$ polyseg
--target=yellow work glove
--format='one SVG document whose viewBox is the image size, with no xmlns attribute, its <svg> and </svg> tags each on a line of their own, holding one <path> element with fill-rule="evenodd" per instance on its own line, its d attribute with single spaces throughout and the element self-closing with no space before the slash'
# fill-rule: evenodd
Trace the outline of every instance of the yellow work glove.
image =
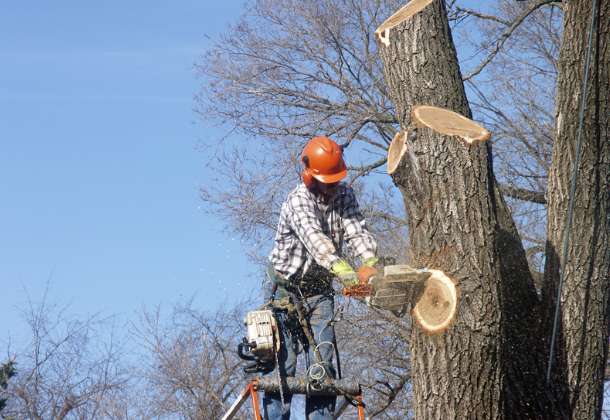
<svg viewBox="0 0 610 420">
<path fill-rule="evenodd" d="M 359 283 L 357 274 L 351 266 L 344 260 L 339 260 L 332 265 L 331 269 L 331 273 L 337 277 L 344 287 L 349 287 L 357 285 Z"/>
<path fill-rule="evenodd" d="M 373 267 L 376 265 L 379 260 L 379 258 L 377 257 L 372 257 L 367 259 L 366 259 L 362 262 L 362 266 Z"/>
</svg>

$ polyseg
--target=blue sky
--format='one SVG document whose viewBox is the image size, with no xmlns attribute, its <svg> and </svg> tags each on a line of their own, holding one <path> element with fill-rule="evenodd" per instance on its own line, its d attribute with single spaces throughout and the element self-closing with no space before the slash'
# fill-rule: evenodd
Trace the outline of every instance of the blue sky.
<svg viewBox="0 0 610 420">
<path fill-rule="evenodd" d="M 196 303 L 202 308 L 212 309 L 235 295 L 243 296 L 258 285 L 237 238 L 222 232 L 222 222 L 202 212 L 197 186 L 206 181 L 205 154 L 198 146 L 202 140 L 217 138 L 221 133 L 202 124 L 192 110 L 199 83 L 192 67 L 216 36 L 239 14 L 240 1 L 121 1 L 90 2 L 71 1 L 45 2 L 6 2 L 0 15 L 0 288 L 0 340 L 17 339 L 22 326 L 18 314 L 29 298 L 35 301 L 42 297 L 48 280 L 50 285 L 49 301 L 69 304 L 72 314 L 100 312 L 130 317 L 144 305 L 167 304 L 196 295 Z"/>
</svg>

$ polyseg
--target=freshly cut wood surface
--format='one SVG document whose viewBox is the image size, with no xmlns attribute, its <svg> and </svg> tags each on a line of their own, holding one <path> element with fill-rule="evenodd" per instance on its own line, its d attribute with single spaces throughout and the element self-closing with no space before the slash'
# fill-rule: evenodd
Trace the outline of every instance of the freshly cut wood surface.
<svg viewBox="0 0 610 420">
<path fill-rule="evenodd" d="M 459 296 L 458 290 L 453 280 L 448 277 L 445 273 L 439 270 L 430 270 L 432 273 L 431 277 L 427 280 L 423 294 L 413 309 L 412 315 L 415 320 L 427 334 L 434 335 L 442 333 L 450 326 L 456 315 Z"/>
<path fill-rule="evenodd" d="M 412 0 L 383 22 L 375 32 L 375 34 L 379 41 L 386 46 L 390 45 L 389 37 L 390 29 L 398 25 L 417 13 L 430 4 L 434 0 Z"/>
<path fill-rule="evenodd" d="M 412 120 L 419 126 L 427 127 L 439 133 L 451 136 L 459 136 L 469 144 L 475 144 L 489 140 L 492 134 L 486 129 L 468 118 L 447 109 L 432 106 L 422 105 L 412 107 Z"/>
<path fill-rule="evenodd" d="M 387 171 L 390 175 L 395 172 L 402 158 L 407 150 L 406 140 L 407 138 L 407 132 L 400 130 L 394 137 L 390 145 L 388 150 L 387 167 Z"/>
</svg>

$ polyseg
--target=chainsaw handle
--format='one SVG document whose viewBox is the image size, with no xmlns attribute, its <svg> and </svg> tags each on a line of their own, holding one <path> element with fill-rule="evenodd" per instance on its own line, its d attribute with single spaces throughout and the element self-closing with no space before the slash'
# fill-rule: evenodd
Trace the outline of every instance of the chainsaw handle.
<svg viewBox="0 0 610 420">
<path fill-rule="evenodd" d="M 237 353 L 240 358 L 247 361 L 254 361 L 258 360 L 252 355 L 244 352 L 244 348 L 247 348 L 246 352 L 250 352 L 251 348 L 248 343 L 242 342 L 240 342 L 237 347 Z"/>
</svg>

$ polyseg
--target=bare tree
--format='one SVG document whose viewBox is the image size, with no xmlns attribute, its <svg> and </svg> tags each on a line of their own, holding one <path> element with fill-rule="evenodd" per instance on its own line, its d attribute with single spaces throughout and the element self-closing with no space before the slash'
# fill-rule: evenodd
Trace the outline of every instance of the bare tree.
<svg viewBox="0 0 610 420">
<path fill-rule="evenodd" d="M 243 313 L 241 304 L 229 309 L 222 309 L 213 314 L 207 314 L 193 309 L 190 302 L 175 305 L 169 317 L 162 316 L 160 309 L 143 312 L 141 322 L 134 329 L 135 336 L 143 347 L 145 364 L 137 374 L 142 378 L 141 389 L 143 397 L 140 402 L 142 416 L 148 418 L 167 417 L 176 416 L 189 419 L 220 418 L 229 407 L 247 382 L 242 370 L 243 362 L 237 357 L 236 350 L 237 344 L 244 333 L 242 326 Z"/>
<path fill-rule="evenodd" d="M 396 121 L 382 78 L 380 64 L 371 30 L 385 18 L 400 2 L 321 2 L 283 0 L 279 1 L 257 1 L 250 5 L 240 22 L 231 28 L 199 66 L 200 73 L 208 80 L 199 98 L 199 111 L 202 116 L 231 124 L 251 141 L 234 147 L 226 140 L 210 162 L 218 178 L 202 186 L 202 198 L 212 204 L 231 226 L 249 240 L 259 252 L 270 239 L 276 223 L 279 204 L 299 176 L 300 166 L 298 159 L 304 140 L 318 133 L 325 133 L 345 142 L 355 143 L 347 150 L 348 162 L 359 176 L 373 173 L 384 164 L 386 149 L 394 134 Z M 404 218 L 397 212 L 388 211 L 386 202 L 370 202 L 369 209 L 389 227 L 404 226 Z M 268 142 L 253 141 L 263 138 Z M 358 162 L 357 156 L 366 156 Z"/>
<path fill-rule="evenodd" d="M 17 367 L 17 373 L 3 393 L 7 399 L 7 406 L 3 413 L 9 418 L 26 419 L 94 419 L 106 416 L 108 406 L 118 403 L 118 398 L 122 398 L 127 387 L 129 378 L 121 360 L 121 346 L 118 342 L 112 329 L 112 320 L 94 316 L 81 320 L 68 317 L 64 309 L 48 303 L 45 296 L 40 304 L 31 303 L 25 314 L 25 319 L 29 328 L 30 340 L 24 348 L 11 355 Z"/>
</svg>

